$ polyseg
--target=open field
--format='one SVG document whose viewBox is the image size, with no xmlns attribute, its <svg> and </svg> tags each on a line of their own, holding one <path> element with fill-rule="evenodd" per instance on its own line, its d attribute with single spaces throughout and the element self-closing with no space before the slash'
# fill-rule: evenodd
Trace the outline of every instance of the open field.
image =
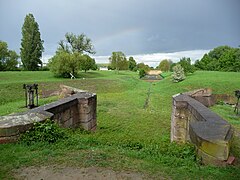
<svg viewBox="0 0 240 180">
<path fill-rule="evenodd" d="M 69 135 L 69 139 L 60 141 L 54 144 L 45 144 L 39 143 L 29 146 L 22 144 L 10 144 L 0 145 L 0 179 L 12 179 L 15 171 L 19 169 L 32 166 L 39 167 L 51 166 L 72 167 L 93 167 L 109 168 L 117 171 L 122 170 L 137 172 L 145 174 L 147 178 L 159 179 L 163 178 L 182 179 L 240 179 L 240 166 L 238 162 L 234 167 L 220 168 L 200 165 L 194 154 L 194 148 L 189 145 L 179 146 L 170 142 L 170 122 L 172 95 L 183 92 L 206 87 L 213 89 L 213 93 L 220 94 L 229 94 L 234 95 L 233 91 L 240 88 L 240 73 L 212 72 L 208 72 L 198 71 L 188 77 L 185 81 L 178 83 L 172 83 L 169 75 L 163 80 L 152 84 L 139 80 L 137 73 L 125 71 L 117 74 L 113 71 L 91 72 L 81 73 L 80 78 L 75 80 L 54 78 L 50 72 L 0 72 L 0 115 L 21 111 L 24 104 L 24 92 L 22 88 L 22 84 L 27 83 L 38 83 L 40 87 L 40 93 L 51 92 L 58 89 L 60 84 L 63 84 L 97 93 L 98 97 L 97 117 L 98 125 L 96 133 L 87 133 L 80 130 L 72 131 L 66 130 Z M 211 108 L 228 120 L 235 127 L 238 132 L 240 131 L 240 117 L 235 115 L 230 107 L 218 105 Z M 233 151 L 235 156 L 240 159 L 240 136 L 236 136 L 233 145 Z M 149 105 L 145 109 L 144 107 L 149 87 L 151 87 Z M 41 100 L 41 103 L 50 102 L 58 97 L 53 97 L 49 99 Z"/>
</svg>

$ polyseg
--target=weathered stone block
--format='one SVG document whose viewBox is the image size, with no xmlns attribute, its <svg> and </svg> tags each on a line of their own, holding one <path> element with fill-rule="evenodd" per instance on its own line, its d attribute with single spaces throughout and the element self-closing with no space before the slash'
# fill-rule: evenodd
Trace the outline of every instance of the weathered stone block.
<svg viewBox="0 0 240 180">
<path fill-rule="evenodd" d="M 87 130 L 91 130 L 95 128 L 96 124 L 96 121 L 94 120 L 84 123 L 81 123 L 81 127 L 83 127 L 83 129 Z"/>
<path fill-rule="evenodd" d="M 80 114 L 79 119 L 80 119 L 80 123 L 88 122 L 93 119 L 93 113 L 90 113 L 86 114 Z"/>
<path fill-rule="evenodd" d="M 223 160 L 215 159 L 217 158 L 206 153 L 200 149 L 197 149 L 197 154 L 199 158 L 200 158 L 202 163 L 205 165 L 210 165 L 221 166 L 225 167 L 226 165 L 226 161 L 221 161 Z"/>
<path fill-rule="evenodd" d="M 11 143 L 12 142 L 16 142 L 18 138 L 18 136 L 12 136 L 8 137 L 0 137 L 0 144 Z"/>
<path fill-rule="evenodd" d="M 171 141 L 181 142 L 185 142 L 190 139 L 192 143 L 195 144 L 201 158 L 204 163 L 209 164 L 215 164 L 219 165 L 222 161 L 226 161 L 229 156 L 230 146 L 231 140 L 233 136 L 233 130 L 229 123 L 211 111 L 205 106 L 196 100 L 188 96 L 190 95 L 199 100 L 203 102 L 204 101 L 209 104 L 211 104 L 211 94 L 208 94 L 209 91 L 202 90 L 191 93 L 180 94 L 173 96 L 173 104 L 171 120 Z"/>
<path fill-rule="evenodd" d="M 35 122 L 42 122 L 46 120 L 48 118 L 52 117 L 52 115 L 51 113 L 47 114 L 39 113 L 30 113 L 22 114 L 24 113 L 20 113 L 18 114 L 17 114 L 9 116 L 0 116 L 0 137 L 6 137 L 18 135 L 18 134 L 27 130 L 31 127 L 32 127 Z"/>
<path fill-rule="evenodd" d="M 188 120 L 184 118 L 176 117 L 175 117 L 172 124 L 175 128 L 182 128 L 187 129 L 188 125 Z"/>
<path fill-rule="evenodd" d="M 74 124 L 75 126 L 73 119 L 74 118 L 70 118 L 66 121 L 62 123 L 64 124 L 60 125 L 65 128 L 74 128 L 75 127 Z"/>
</svg>

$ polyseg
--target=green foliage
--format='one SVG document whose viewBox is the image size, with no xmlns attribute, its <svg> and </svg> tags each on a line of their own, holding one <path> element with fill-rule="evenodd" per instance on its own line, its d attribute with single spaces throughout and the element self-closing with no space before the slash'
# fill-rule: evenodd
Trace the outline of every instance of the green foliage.
<svg viewBox="0 0 240 180">
<path fill-rule="evenodd" d="M 150 70 L 150 67 L 147 65 L 143 63 L 139 63 L 138 65 L 137 63 L 137 68 L 138 70 L 142 69 L 146 72 Z"/>
<path fill-rule="evenodd" d="M 95 51 L 93 46 L 92 43 L 91 39 L 89 38 L 84 34 L 76 35 L 72 33 L 66 33 L 65 36 L 65 40 L 61 40 L 59 43 L 58 51 L 65 51 L 69 53 L 73 53 L 76 52 L 82 54 L 85 52 L 92 54 L 95 54 Z"/>
<path fill-rule="evenodd" d="M 86 71 L 91 69 L 96 70 L 97 66 L 94 59 L 93 59 L 89 56 L 83 53 L 87 52 L 91 54 L 95 53 L 94 48 L 90 39 L 84 34 L 79 35 L 75 35 L 72 33 L 66 33 L 65 37 L 66 39 L 67 40 L 62 40 L 59 42 L 59 46 L 57 51 L 54 57 L 49 60 L 49 65 L 50 71 L 51 71 L 56 75 L 54 76 L 66 77 L 70 77 L 70 73 L 71 73 L 75 76 L 77 76 L 79 70 L 84 70 L 86 73 Z"/>
<path fill-rule="evenodd" d="M 170 71 L 173 72 L 173 67 L 177 65 L 177 63 L 172 63 L 170 66 Z"/>
<path fill-rule="evenodd" d="M 128 70 L 128 62 L 126 57 L 124 53 L 120 51 L 118 52 L 112 52 L 112 56 L 109 58 L 110 64 L 110 68 L 118 71 L 121 70 Z"/>
<path fill-rule="evenodd" d="M 70 73 L 72 73 L 75 77 L 77 74 L 77 73 L 80 69 L 80 62 L 82 57 L 79 53 L 75 53 L 71 54 L 65 51 L 60 51 L 56 53 L 56 55 L 49 60 L 49 64 L 48 65 L 50 69 L 50 71 L 54 73 L 56 75 L 54 76 L 65 77 L 70 77 Z"/>
<path fill-rule="evenodd" d="M 128 66 L 129 70 L 132 71 L 136 71 L 137 69 L 137 64 L 133 57 L 129 57 Z"/>
<path fill-rule="evenodd" d="M 139 72 L 139 77 L 142 78 L 146 75 L 146 73 L 144 69 L 140 69 Z"/>
<path fill-rule="evenodd" d="M 80 69 L 85 71 L 86 72 L 88 70 L 93 69 L 91 70 L 96 70 L 97 68 L 96 64 L 94 59 L 87 55 L 82 55 L 80 58 L 80 63 L 79 61 L 80 65 Z"/>
<path fill-rule="evenodd" d="M 19 56 L 18 55 L 15 51 L 9 50 L 8 51 L 8 46 L 6 42 L 0 41 L 0 71 L 10 71 L 15 70 L 17 69 L 18 61 Z"/>
<path fill-rule="evenodd" d="M 33 144 L 37 142 L 41 142 L 54 143 L 59 140 L 67 137 L 65 131 L 57 125 L 54 121 L 50 120 L 46 120 L 46 121 L 42 123 L 36 122 L 31 129 L 25 132 L 20 138 L 20 142 L 22 142 L 28 144 L 28 145 Z"/>
<path fill-rule="evenodd" d="M 227 46 L 220 46 L 215 48 L 207 54 L 205 54 L 201 60 L 195 62 L 195 67 L 202 70 L 217 71 L 230 71 L 239 72 L 240 70 L 240 48 L 234 48 Z"/>
<path fill-rule="evenodd" d="M 189 74 L 190 73 L 194 73 L 195 72 L 195 68 L 192 64 L 191 66 L 191 59 L 189 58 L 184 57 L 182 58 L 181 58 L 179 63 L 177 63 L 181 65 L 181 66 L 184 70 L 185 75 Z"/>
<path fill-rule="evenodd" d="M 166 60 L 162 60 L 157 68 L 158 69 L 159 69 L 164 72 L 166 72 L 170 70 L 170 64 L 169 60 L 165 59 Z"/>
<path fill-rule="evenodd" d="M 26 15 L 22 29 L 22 33 L 21 46 L 20 50 L 21 50 L 20 54 L 21 56 L 21 60 L 23 64 L 24 69 L 33 71 L 38 70 L 41 65 L 42 67 L 42 61 L 39 59 L 42 57 L 42 53 L 44 49 L 43 46 L 43 40 L 41 40 L 39 29 L 39 25 L 38 24 L 35 20 L 34 16 L 31 14 L 27 14 L 29 15 Z"/>
<path fill-rule="evenodd" d="M 184 80 L 185 78 L 184 69 L 180 66 L 182 65 L 178 64 L 177 65 L 173 67 L 173 72 L 172 79 L 173 77 L 173 82 L 179 82 Z"/>
</svg>

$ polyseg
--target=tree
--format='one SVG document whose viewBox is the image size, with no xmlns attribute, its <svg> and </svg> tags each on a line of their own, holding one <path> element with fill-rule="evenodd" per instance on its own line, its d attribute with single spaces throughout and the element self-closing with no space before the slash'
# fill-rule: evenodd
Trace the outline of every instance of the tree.
<svg viewBox="0 0 240 180">
<path fill-rule="evenodd" d="M 146 73 L 144 69 L 140 69 L 139 72 L 139 77 L 142 78 L 146 75 Z"/>
<path fill-rule="evenodd" d="M 169 60 L 165 59 L 166 60 L 162 60 L 157 68 L 158 69 L 159 69 L 164 72 L 171 70 L 170 69 L 170 64 Z"/>
<path fill-rule="evenodd" d="M 227 46 L 219 46 L 210 51 L 207 55 L 206 53 L 201 60 L 195 62 L 195 66 L 199 69 L 203 70 L 216 71 L 236 71 L 236 72 L 240 71 L 240 48 L 234 48 Z"/>
<path fill-rule="evenodd" d="M 219 61 L 218 59 L 219 65 L 219 70 L 224 71 L 240 71 L 239 64 L 239 59 L 240 61 L 238 54 L 239 56 L 239 49 L 235 48 L 232 48 L 230 49 L 220 56 Z"/>
<path fill-rule="evenodd" d="M 5 67 L 7 71 L 12 71 L 17 69 L 18 61 L 19 56 L 15 51 L 9 50 L 9 58 L 7 58 L 6 63 L 6 67 Z"/>
<path fill-rule="evenodd" d="M 146 72 L 150 70 L 150 67 L 149 66 L 144 64 L 145 63 L 139 63 L 138 65 L 137 63 L 137 68 L 138 70 L 142 69 Z"/>
<path fill-rule="evenodd" d="M 7 57 L 9 56 L 7 43 L 2 41 L 0 41 L 0 71 L 6 70 L 5 69 L 5 65 Z"/>
<path fill-rule="evenodd" d="M 177 65 L 173 67 L 173 72 L 172 79 L 173 77 L 173 82 L 178 82 L 182 81 L 186 78 L 184 73 L 184 69 L 182 68 L 180 64 L 177 64 Z"/>
<path fill-rule="evenodd" d="M 124 53 L 120 51 L 118 52 L 112 52 L 112 56 L 109 59 L 111 68 L 117 70 L 117 71 L 122 70 L 127 70 L 128 68 L 128 62 Z"/>
<path fill-rule="evenodd" d="M 83 69 L 86 73 L 86 71 L 92 69 L 96 69 L 96 64 L 94 59 L 87 55 L 82 55 L 80 59 L 80 67 L 82 71 Z"/>
<path fill-rule="evenodd" d="M 193 65 L 191 65 L 191 59 L 189 58 L 184 57 L 182 58 L 181 58 L 179 63 L 184 70 L 184 72 L 185 74 L 192 73 L 196 70 L 195 69 Z"/>
<path fill-rule="evenodd" d="M 177 65 L 177 63 L 171 63 L 170 67 L 170 71 L 173 72 L 173 67 Z"/>
<path fill-rule="evenodd" d="M 72 33 L 66 33 L 65 36 L 65 40 L 61 40 L 59 43 L 58 51 L 59 50 L 63 50 L 70 53 L 79 52 L 77 53 L 83 54 L 85 52 L 91 54 L 95 54 L 94 47 L 93 47 L 91 39 L 89 38 L 84 34 L 76 35 Z"/>
<path fill-rule="evenodd" d="M 38 24 L 35 20 L 34 16 L 32 14 L 28 14 L 25 18 L 24 23 L 22 29 L 22 34 L 21 45 L 21 49 L 20 47 L 21 52 L 20 54 L 24 69 L 29 70 L 38 70 L 40 65 L 41 67 L 42 65 L 42 61 L 39 59 L 42 57 L 42 53 L 44 49 L 43 46 L 43 40 L 41 40 L 39 29 L 39 25 Z"/>
<path fill-rule="evenodd" d="M 18 61 L 19 56 L 18 55 L 15 51 L 9 50 L 8 51 L 8 46 L 6 42 L 0 41 L 0 71 L 6 71 L 4 70 L 8 71 L 15 70 L 17 69 Z"/>
<path fill-rule="evenodd" d="M 62 40 L 59 42 L 59 46 L 54 57 L 50 59 L 49 65 L 50 71 L 52 71 L 56 76 L 69 77 L 71 72 L 76 77 L 79 70 L 84 70 L 85 72 L 90 69 L 95 69 L 97 68 L 95 62 L 96 61 L 89 56 L 83 53 L 95 53 L 94 48 L 92 44 L 90 39 L 83 34 L 79 35 L 75 35 L 71 33 L 66 33 L 65 37 L 66 39 L 67 40 Z"/>
<path fill-rule="evenodd" d="M 136 70 L 137 64 L 133 57 L 129 57 L 128 66 L 129 70 L 132 71 L 136 71 L 137 69 Z"/>
<path fill-rule="evenodd" d="M 49 65 L 50 71 L 51 71 L 56 75 L 54 76 L 66 77 L 70 77 L 70 73 L 72 73 L 75 77 L 77 74 L 77 73 L 80 69 L 80 62 L 81 56 L 79 53 L 75 53 L 71 54 L 65 51 L 58 51 L 55 56 L 50 59 L 49 62 L 48 67 Z"/>
</svg>

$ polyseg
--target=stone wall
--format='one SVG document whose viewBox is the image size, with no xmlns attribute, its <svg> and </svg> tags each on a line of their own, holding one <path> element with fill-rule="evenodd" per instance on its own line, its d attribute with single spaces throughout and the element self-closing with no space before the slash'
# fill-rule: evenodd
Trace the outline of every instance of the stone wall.
<svg viewBox="0 0 240 180">
<path fill-rule="evenodd" d="M 227 160 L 229 156 L 230 146 L 231 140 L 233 136 L 233 129 L 230 124 L 219 116 L 208 109 L 208 108 L 195 99 L 199 99 L 200 95 L 198 95 L 198 98 L 191 97 L 192 93 L 187 93 L 185 94 L 178 94 L 173 97 L 173 101 L 171 123 L 171 140 L 180 143 L 185 143 L 189 141 L 193 143 L 196 146 L 198 154 L 204 164 L 213 164 L 217 165 L 224 164 Z M 212 104 L 207 100 L 211 96 L 206 96 L 204 102 L 209 102 L 206 104 Z M 204 94 L 208 94 L 206 90 Z"/>
<path fill-rule="evenodd" d="M 35 108 L 24 113 L 20 113 L 6 116 L 0 116 L 0 143 L 4 143 L 16 141 L 19 136 L 19 134 L 24 132 L 33 126 L 33 122 L 42 122 L 47 119 L 51 119 L 58 123 L 61 127 L 68 128 L 74 128 L 81 127 L 86 130 L 93 131 L 95 130 L 97 125 L 96 118 L 96 114 L 97 98 L 96 94 L 85 92 L 78 92 L 75 94 L 70 96 L 49 104 Z"/>
</svg>

